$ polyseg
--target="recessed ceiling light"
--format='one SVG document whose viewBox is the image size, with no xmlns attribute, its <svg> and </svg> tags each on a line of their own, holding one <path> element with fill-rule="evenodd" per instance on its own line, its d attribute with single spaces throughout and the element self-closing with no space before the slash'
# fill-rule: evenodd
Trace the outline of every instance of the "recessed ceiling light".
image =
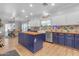
<svg viewBox="0 0 79 59">
<path fill-rule="evenodd" d="M 24 16 L 27 18 L 29 16 Z"/>
<path fill-rule="evenodd" d="M 51 3 L 51 6 L 54 6 L 55 4 L 56 3 Z"/>
<path fill-rule="evenodd" d="M 30 15 L 33 15 L 33 13 L 30 13 Z"/>
<path fill-rule="evenodd" d="M 31 7 L 33 7 L 33 4 L 28 5 Z"/>
<path fill-rule="evenodd" d="M 24 13 L 25 11 L 23 8 L 22 12 Z"/>
</svg>

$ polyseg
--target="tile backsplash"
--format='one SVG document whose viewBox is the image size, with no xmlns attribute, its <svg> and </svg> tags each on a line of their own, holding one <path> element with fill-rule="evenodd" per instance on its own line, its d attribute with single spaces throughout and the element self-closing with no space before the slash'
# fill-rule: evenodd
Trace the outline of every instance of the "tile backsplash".
<svg viewBox="0 0 79 59">
<path fill-rule="evenodd" d="M 60 26 L 59 30 L 58 28 L 57 31 L 64 32 L 79 32 L 79 25 L 68 25 L 66 26 Z"/>
</svg>

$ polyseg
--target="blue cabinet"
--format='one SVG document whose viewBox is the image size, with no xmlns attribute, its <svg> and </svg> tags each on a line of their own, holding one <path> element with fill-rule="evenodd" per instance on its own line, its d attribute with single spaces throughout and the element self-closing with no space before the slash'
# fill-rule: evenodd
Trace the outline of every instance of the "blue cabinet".
<svg viewBox="0 0 79 59">
<path fill-rule="evenodd" d="M 72 34 L 66 33 L 68 34 L 64 33 L 59 33 L 53 32 L 53 36 L 51 37 L 53 37 L 53 41 L 54 43 L 63 45 L 68 46 L 74 48 L 79 49 L 79 34 Z"/>
<path fill-rule="evenodd" d="M 58 37 L 59 43 L 59 44 L 64 45 L 65 41 L 64 33 L 59 33 Z"/>
<path fill-rule="evenodd" d="M 42 37 L 42 34 L 34 35 L 27 34 L 23 33 L 19 33 L 18 38 L 19 36 L 19 40 L 18 40 L 21 45 L 22 45 L 34 53 L 41 49 L 43 46 L 43 38 L 45 37 Z"/>
<path fill-rule="evenodd" d="M 36 53 L 39 49 L 40 51 L 40 48 L 43 48 L 43 41 L 44 37 L 41 36 L 43 35 L 38 35 L 35 37 L 34 46 L 34 50 Z"/>
<path fill-rule="evenodd" d="M 33 51 L 33 38 L 34 40 L 33 36 L 30 35 L 30 36 L 26 34 L 22 33 L 19 33 L 19 37 L 18 35 L 19 39 L 20 40 L 18 40 L 20 44 L 32 51 Z M 29 40 L 29 38 L 30 38 L 30 39 Z"/>
<path fill-rule="evenodd" d="M 41 40 L 42 38 L 44 42 L 46 38 L 46 34 L 44 33 L 42 34 L 41 35 Z"/>
<path fill-rule="evenodd" d="M 22 44 L 24 43 L 25 35 L 23 33 L 19 33 L 18 38 L 19 39 L 18 42 Z"/>
<path fill-rule="evenodd" d="M 75 48 L 79 49 L 79 34 L 75 34 Z"/>
<path fill-rule="evenodd" d="M 74 34 L 65 34 L 65 45 L 71 47 L 75 48 L 74 47 L 74 40 L 75 42 L 74 38 Z"/>
<path fill-rule="evenodd" d="M 58 45 L 59 42 L 58 37 L 58 33 L 53 32 L 53 37 L 52 35 L 53 39 L 52 38 L 53 42 L 53 43 L 57 43 Z"/>
</svg>

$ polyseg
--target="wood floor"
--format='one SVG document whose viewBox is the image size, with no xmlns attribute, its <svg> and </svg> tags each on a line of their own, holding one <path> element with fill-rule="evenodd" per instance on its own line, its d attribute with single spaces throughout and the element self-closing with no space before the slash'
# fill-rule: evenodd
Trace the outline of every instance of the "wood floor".
<svg viewBox="0 0 79 59">
<path fill-rule="evenodd" d="M 20 54 L 20 55 L 25 56 L 79 56 L 79 50 L 68 47 L 60 45 L 48 43 L 46 42 L 44 42 L 43 48 L 34 54 L 32 53 L 27 49 L 21 45 L 20 44 L 16 47 L 18 51 Z"/>
<path fill-rule="evenodd" d="M 0 54 L 3 54 L 9 51 L 14 50 L 15 50 L 16 46 L 18 43 L 18 42 L 17 38 L 4 38 L 4 47 L 1 48 L 0 46 Z"/>
<path fill-rule="evenodd" d="M 17 52 L 22 56 L 79 56 L 79 50 L 68 47 L 56 44 L 52 44 L 47 42 L 44 42 L 43 47 L 42 49 L 35 53 L 34 54 L 32 53 L 26 48 L 19 44 L 18 43 L 18 38 L 14 38 L 12 39 L 6 39 L 6 42 L 5 47 L 1 48 L 0 49 L 0 54 L 3 53 L 5 53 L 12 50 L 16 49 Z"/>
</svg>

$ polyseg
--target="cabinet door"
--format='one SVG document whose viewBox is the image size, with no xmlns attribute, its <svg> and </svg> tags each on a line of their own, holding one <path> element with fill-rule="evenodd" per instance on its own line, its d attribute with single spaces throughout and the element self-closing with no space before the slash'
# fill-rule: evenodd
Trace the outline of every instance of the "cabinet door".
<svg viewBox="0 0 79 59">
<path fill-rule="evenodd" d="M 64 35 L 63 33 L 59 33 L 58 37 L 59 43 L 60 44 L 64 45 L 65 40 Z"/>
<path fill-rule="evenodd" d="M 66 25 L 66 16 L 61 14 L 59 15 L 54 16 L 52 21 L 52 25 Z"/>
<path fill-rule="evenodd" d="M 79 24 L 79 11 L 75 11 L 77 12 L 74 12 L 67 14 L 67 25 L 75 25 Z"/>
<path fill-rule="evenodd" d="M 34 52 L 38 51 L 39 50 L 43 47 L 43 38 L 41 38 L 42 36 L 42 34 L 38 35 L 37 34 L 34 40 Z"/>
<path fill-rule="evenodd" d="M 58 33 L 53 33 L 53 37 L 52 35 L 53 39 L 54 44 L 55 43 L 59 43 L 58 37 Z"/>
<path fill-rule="evenodd" d="M 25 36 L 24 33 L 19 33 L 18 38 L 19 39 L 18 42 L 23 45 L 24 43 Z"/>
<path fill-rule="evenodd" d="M 73 47 L 74 49 L 74 43 L 75 43 L 73 39 L 68 39 L 66 42 L 66 46 Z"/>
<path fill-rule="evenodd" d="M 32 51 L 34 51 L 34 36 L 28 34 L 24 34 L 27 35 L 25 37 L 27 38 L 24 39 L 24 43 L 25 47 Z"/>
<path fill-rule="evenodd" d="M 19 43 L 28 49 L 32 51 L 33 51 L 33 46 L 34 48 L 33 44 L 33 41 L 34 37 L 30 35 L 22 33 L 20 33 L 19 36 Z"/>
<path fill-rule="evenodd" d="M 75 48 L 79 49 L 79 35 L 75 35 Z"/>
<path fill-rule="evenodd" d="M 65 45 L 70 47 L 74 47 L 74 42 L 75 44 L 74 40 L 75 42 L 74 37 L 74 35 L 72 34 L 66 34 L 65 37 Z"/>
<path fill-rule="evenodd" d="M 46 35 L 43 33 L 42 35 L 41 33 L 41 37 L 44 42 L 46 38 Z"/>
</svg>

